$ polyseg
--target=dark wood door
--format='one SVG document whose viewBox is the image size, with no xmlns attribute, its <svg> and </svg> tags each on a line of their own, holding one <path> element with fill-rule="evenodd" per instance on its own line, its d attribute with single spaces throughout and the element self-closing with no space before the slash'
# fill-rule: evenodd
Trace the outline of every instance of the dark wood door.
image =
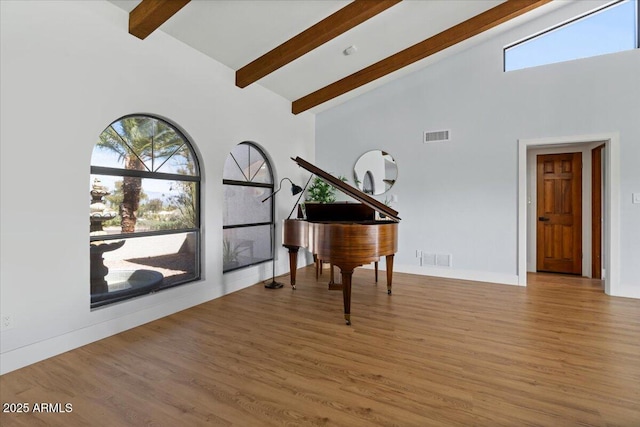
<svg viewBox="0 0 640 427">
<path fill-rule="evenodd" d="M 567 153 L 564 154 L 541 155 L 537 157 L 537 271 L 574 274 L 582 274 L 582 153 Z"/>
<path fill-rule="evenodd" d="M 605 146 L 604 144 L 592 150 L 592 278 L 597 279 L 602 279 L 602 203 L 603 199 L 602 188 L 602 153 Z"/>
</svg>

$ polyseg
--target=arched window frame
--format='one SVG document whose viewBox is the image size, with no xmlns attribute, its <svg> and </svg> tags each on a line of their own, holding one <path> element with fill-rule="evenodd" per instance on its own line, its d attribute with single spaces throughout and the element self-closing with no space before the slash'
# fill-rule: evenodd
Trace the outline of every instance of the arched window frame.
<svg viewBox="0 0 640 427">
<path fill-rule="evenodd" d="M 193 217 L 189 222 L 188 226 L 177 226 L 173 228 L 124 232 L 96 233 L 92 231 L 90 235 L 90 240 L 92 252 L 91 275 L 92 285 L 92 308 L 98 307 L 164 289 L 201 279 L 201 264 L 200 195 L 201 174 L 198 156 L 191 143 L 184 133 L 177 126 L 162 118 L 147 114 L 130 114 L 117 119 L 106 128 L 103 133 L 111 129 L 116 134 L 114 126 L 127 119 L 149 120 L 156 130 L 160 123 L 165 131 L 173 132 L 181 143 L 173 145 L 178 148 L 168 150 L 169 155 L 156 161 L 159 150 L 153 151 L 158 145 L 151 139 L 151 155 L 149 159 L 151 167 L 145 166 L 144 170 L 138 170 L 94 164 L 93 155 L 90 170 L 92 183 L 96 176 L 101 177 L 125 178 L 126 177 L 153 180 L 157 182 L 176 183 L 194 183 L 194 188 L 190 193 L 193 210 Z M 184 245 L 189 241 L 194 254 L 187 274 L 177 279 L 167 280 L 164 276 L 161 282 L 152 288 L 138 291 L 114 293 L 114 297 L 104 296 L 96 297 L 94 290 L 94 278 L 95 272 L 93 253 L 94 246 L 122 241 L 133 241 L 137 239 L 152 238 L 159 236 L 180 235 L 186 235 Z M 188 166 L 194 169 L 180 173 L 161 172 L 162 168 L 172 168 L 167 163 L 175 154 L 188 153 Z M 155 257 L 143 252 L 135 253 L 141 258 L 146 256 L 150 259 Z M 122 148 L 126 146 L 135 153 L 131 146 L 122 138 Z M 94 156 L 100 144 L 94 145 Z"/>
<path fill-rule="evenodd" d="M 275 213 L 275 206 L 272 197 L 264 202 L 260 202 L 259 207 L 264 206 L 264 210 L 268 213 L 268 217 L 261 221 L 234 221 L 232 224 L 230 219 L 223 219 L 223 232 L 224 236 L 223 245 L 223 269 L 224 273 L 268 262 L 274 260 L 273 245 L 273 233 Z M 233 187 L 253 189 L 256 193 L 256 200 L 262 199 L 274 192 L 274 174 L 269 158 L 264 150 L 254 142 L 244 141 L 237 145 L 227 157 L 223 174 L 223 186 L 225 190 Z M 226 234 L 236 230 L 245 232 L 250 229 L 262 229 L 263 233 L 269 232 L 269 240 L 263 242 L 262 246 L 268 250 L 268 256 L 258 257 L 250 256 L 250 261 L 236 263 L 227 259 L 253 249 L 239 248 L 227 238 Z M 227 170 L 228 166 L 243 169 L 239 160 L 234 157 L 233 151 L 247 147 L 249 153 L 253 150 L 258 153 L 263 161 L 268 179 L 263 182 L 254 180 L 258 174 L 258 167 L 255 172 L 241 173 L 242 179 L 235 179 L 228 177 L 232 171 Z M 225 194 L 225 209 L 229 201 Z"/>
</svg>

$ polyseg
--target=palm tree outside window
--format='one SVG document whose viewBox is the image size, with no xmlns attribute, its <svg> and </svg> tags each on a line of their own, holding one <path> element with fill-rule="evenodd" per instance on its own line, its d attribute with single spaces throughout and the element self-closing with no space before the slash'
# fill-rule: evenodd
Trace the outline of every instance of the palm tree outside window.
<svg viewBox="0 0 640 427">
<path fill-rule="evenodd" d="M 199 216 L 200 172 L 197 157 L 187 138 L 173 125 L 156 117 L 145 115 L 130 115 L 117 120 L 108 126 L 100 135 L 92 153 L 90 185 L 91 198 L 90 217 L 91 282 L 91 306 L 97 307 L 199 279 L 200 275 L 200 220 Z"/>
</svg>

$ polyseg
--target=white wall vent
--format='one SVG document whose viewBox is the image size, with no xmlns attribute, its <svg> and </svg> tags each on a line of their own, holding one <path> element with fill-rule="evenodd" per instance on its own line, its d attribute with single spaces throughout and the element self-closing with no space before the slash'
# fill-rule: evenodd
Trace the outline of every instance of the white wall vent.
<svg viewBox="0 0 640 427">
<path fill-rule="evenodd" d="M 436 254 L 430 253 L 423 253 L 422 256 L 421 265 L 430 266 L 435 266 L 436 264 L 436 258 L 437 258 Z"/>
<path fill-rule="evenodd" d="M 431 253 L 423 252 L 420 261 L 420 265 L 423 266 L 446 267 L 452 267 L 452 254 L 443 254 Z"/>
<path fill-rule="evenodd" d="M 451 255 L 449 254 L 437 254 L 436 259 L 436 265 L 438 266 L 447 267 L 451 267 Z"/>
<path fill-rule="evenodd" d="M 425 131 L 423 135 L 423 142 L 425 143 L 440 142 L 451 141 L 451 130 L 441 130 L 439 131 Z"/>
</svg>

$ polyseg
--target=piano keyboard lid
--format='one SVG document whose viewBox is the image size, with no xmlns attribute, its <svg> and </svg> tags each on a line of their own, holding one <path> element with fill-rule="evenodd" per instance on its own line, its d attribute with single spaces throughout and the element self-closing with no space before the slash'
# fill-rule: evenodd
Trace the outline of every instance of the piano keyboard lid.
<svg viewBox="0 0 640 427">
<path fill-rule="evenodd" d="M 335 177 L 314 165 L 299 157 L 291 159 L 301 167 L 322 179 L 327 183 L 339 189 L 339 190 L 370 207 L 379 213 L 384 215 L 396 221 L 399 221 L 398 212 L 390 207 L 366 194 Z"/>
</svg>

